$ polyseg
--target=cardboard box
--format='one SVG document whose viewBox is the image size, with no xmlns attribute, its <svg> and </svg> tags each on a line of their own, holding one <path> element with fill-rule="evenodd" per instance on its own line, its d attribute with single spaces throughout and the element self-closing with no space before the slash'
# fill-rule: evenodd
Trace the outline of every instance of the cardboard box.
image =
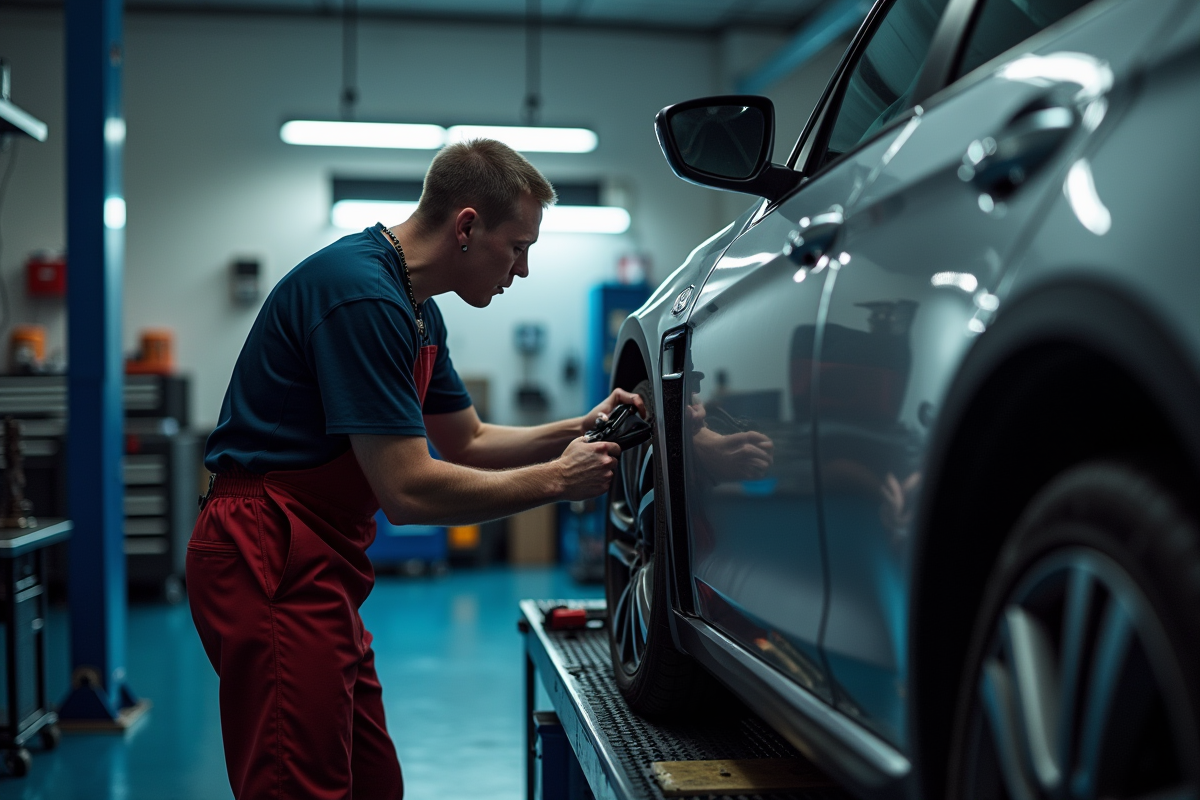
<svg viewBox="0 0 1200 800">
<path fill-rule="evenodd" d="M 508 521 L 508 546 L 509 562 L 515 565 L 550 565 L 556 563 L 557 523 L 557 505 L 549 504 L 510 517 Z"/>
</svg>

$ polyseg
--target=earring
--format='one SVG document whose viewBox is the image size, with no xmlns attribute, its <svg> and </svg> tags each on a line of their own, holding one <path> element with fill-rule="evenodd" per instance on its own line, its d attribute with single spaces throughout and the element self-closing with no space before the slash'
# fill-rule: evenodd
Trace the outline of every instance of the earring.
<svg viewBox="0 0 1200 800">
<path fill-rule="evenodd" d="M 464 243 L 461 247 L 462 252 L 467 252 L 468 248 L 469 247 L 465 244 Z"/>
</svg>

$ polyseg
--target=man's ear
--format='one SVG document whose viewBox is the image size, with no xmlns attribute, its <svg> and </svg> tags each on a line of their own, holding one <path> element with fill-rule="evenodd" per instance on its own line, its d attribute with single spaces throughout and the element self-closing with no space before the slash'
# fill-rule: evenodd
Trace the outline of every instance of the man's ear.
<svg viewBox="0 0 1200 800">
<path fill-rule="evenodd" d="M 460 210 L 456 216 L 455 221 L 455 234 L 457 242 L 460 246 L 469 244 L 469 240 L 472 234 L 481 227 L 480 217 L 474 208 L 467 207 Z"/>
</svg>

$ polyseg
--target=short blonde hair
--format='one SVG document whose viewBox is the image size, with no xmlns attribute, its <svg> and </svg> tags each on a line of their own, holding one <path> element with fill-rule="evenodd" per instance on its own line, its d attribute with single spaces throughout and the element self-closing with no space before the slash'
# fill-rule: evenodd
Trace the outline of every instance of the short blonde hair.
<svg viewBox="0 0 1200 800">
<path fill-rule="evenodd" d="M 447 146 L 436 155 L 425 176 L 422 194 L 413 217 L 425 229 L 437 227 L 459 209 L 471 207 L 477 210 L 486 226 L 494 227 L 515 217 L 520 197 L 525 194 L 533 196 L 544 208 L 556 201 L 557 197 L 552 185 L 528 160 L 507 145 L 495 140 L 480 138 Z"/>
</svg>

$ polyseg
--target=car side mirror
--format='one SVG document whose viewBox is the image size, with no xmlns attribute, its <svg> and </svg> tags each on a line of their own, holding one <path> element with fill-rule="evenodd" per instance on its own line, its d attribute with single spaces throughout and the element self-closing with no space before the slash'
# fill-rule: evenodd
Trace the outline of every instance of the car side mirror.
<svg viewBox="0 0 1200 800">
<path fill-rule="evenodd" d="M 702 186 L 757 195 L 772 201 L 778 200 L 792 190 L 800 181 L 800 173 L 770 162 L 774 144 L 774 110 L 772 102 L 766 97 L 751 95 L 725 95 L 696 99 L 666 107 L 656 115 L 655 132 L 668 164 L 678 177 Z"/>
</svg>

